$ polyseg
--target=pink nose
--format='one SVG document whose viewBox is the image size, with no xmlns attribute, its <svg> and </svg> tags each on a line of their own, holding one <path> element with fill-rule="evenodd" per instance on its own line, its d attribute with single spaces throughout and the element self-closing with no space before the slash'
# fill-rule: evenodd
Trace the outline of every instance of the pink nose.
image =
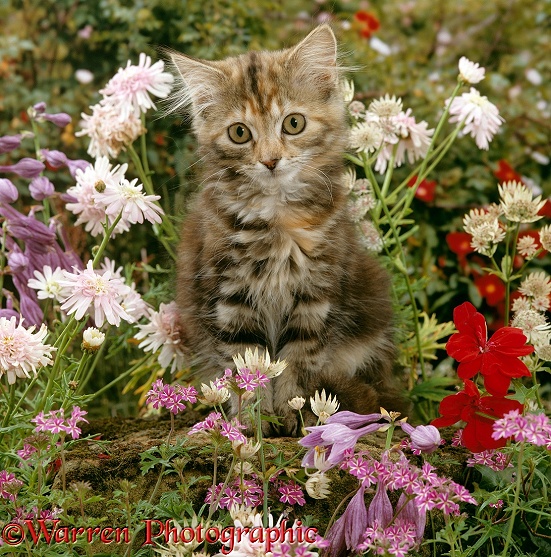
<svg viewBox="0 0 551 557">
<path fill-rule="evenodd" d="M 266 166 L 269 170 L 274 170 L 277 164 L 280 159 L 273 159 L 271 160 L 261 161 L 262 164 Z"/>
</svg>

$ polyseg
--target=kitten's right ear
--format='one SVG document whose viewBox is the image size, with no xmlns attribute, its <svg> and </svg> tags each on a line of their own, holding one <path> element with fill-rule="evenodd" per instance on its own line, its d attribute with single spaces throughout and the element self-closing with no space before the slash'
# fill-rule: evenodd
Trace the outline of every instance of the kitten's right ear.
<svg viewBox="0 0 551 557">
<path fill-rule="evenodd" d="M 199 116 L 214 103 L 214 91 L 219 87 L 225 76 L 221 70 L 215 67 L 214 63 L 190 57 L 172 50 L 165 49 L 164 53 L 169 59 L 177 79 L 170 100 L 169 112 L 174 112 L 191 105 L 193 117 Z"/>
</svg>

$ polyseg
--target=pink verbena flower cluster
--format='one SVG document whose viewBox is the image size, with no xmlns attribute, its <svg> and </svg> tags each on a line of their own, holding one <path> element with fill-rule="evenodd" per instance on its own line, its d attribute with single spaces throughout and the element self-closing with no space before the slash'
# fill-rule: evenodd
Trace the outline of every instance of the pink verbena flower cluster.
<svg viewBox="0 0 551 557">
<path fill-rule="evenodd" d="M 193 404 L 197 401 L 197 391 L 193 386 L 185 387 L 177 385 L 164 384 L 163 379 L 159 379 L 152 384 L 152 388 L 147 392 L 146 404 L 152 404 L 153 408 L 157 409 L 162 407 L 166 408 L 175 415 L 186 408 L 184 402 L 189 402 Z"/>
<path fill-rule="evenodd" d="M 63 433 L 68 434 L 74 439 L 78 439 L 81 433 L 81 429 L 76 425 L 80 422 L 88 422 L 84 417 L 88 412 L 80 409 L 77 405 L 72 408 L 71 416 L 67 419 L 63 408 L 49 411 L 48 414 L 41 412 L 34 418 L 30 421 L 36 424 L 35 432 L 49 432 L 53 434 Z"/>
<path fill-rule="evenodd" d="M 531 413 L 523 416 L 517 409 L 509 412 L 493 424 L 493 430 L 492 437 L 496 439 L 512 437 L 515 442 L 527 442 L 539 446 L 546 446 L 546 448 L 551 450 L 551 420 L 543 413 Z"/>
<path fill-rule="evenodd" d="M 231 441 L 239 441 L 246 444 L 246 437 L 242 434 L 240 430 L 245 429 L 245 426 L 238 422 L 235 418 L 230 421 L 223 420 L 220 412 L 211 412 L 205 420 L 197 423 L 188 431 L 188 435 L 192 435 L 201 432 L 205 432 L 217 437 L 221 436 Z"/>
<path fill-rule="evenodd" d="M 16 499 L 18 490 L 24 485 L 22 481 L 16 478 L 15 474 L 9 472 L 3 469 L 0 473 L 0 498 L 7 499 L 13 502 Z"/>
<path fill-rule="evenodd" d="M 479 465 L 486 466 L 495 471 L 501 471 L 508 467 L 512 467 L 510 459 L 506 454 L 496 450 L 486 450 L 476 453 L 472 453 L 470 457 L 467 460 L 467 467 L 473 467 Z"/>
<path fill-rule="evenodd" d="M 390 555 L 398 557 L 405 557 L 418 543 L 415 526 L 410 522 L 398 519 L 392 525 L 385 528 L 380 525 L 378 521 L 374 521 L 373 525 L 366 528 L 363 540 L 361 544 L 357 546 L 357 551 L 372 551 L 376 555 Z"/>
</svg>

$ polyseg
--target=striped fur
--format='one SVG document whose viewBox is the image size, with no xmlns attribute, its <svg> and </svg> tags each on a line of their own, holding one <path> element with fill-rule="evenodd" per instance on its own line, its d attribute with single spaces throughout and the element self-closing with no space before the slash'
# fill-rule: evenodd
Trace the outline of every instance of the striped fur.
<svg viewBox="0 0 551 557">
<path fill-rule="evenodd" d="M 339 83 L 335 39 L 329 27 L 320 26 L 294 48 L 275 52 L 254 52 L 216 62 L 199 61 L 173 53 L 173 62 L 181 76 L 183 90 L 174 103 L 192 102 L 193 125 L 203 163 L 203 187 L 183 227 L 178 256 L 178 301 L 193 351 L 205 376 L 211 378 L 232 365 L 231 356 L 253 346 L 267 348 L 273 358 L 285 358 L 290 366 L 274 381 L 264 410 L 283 417 L 282 433 L 297 435 L 297 417 L 286 403 L 291 397 L 312 395 L 315 389 L 327 388 L 342 398 L 342 407 L 369 414 L 382 404 L 390 411 L 401 405 L 392 387 L 391 370 L 394 355 L 389 280 L 384 271 L 359 245 L 346 208 L 346 193 L 341 183 L 347 124 Z M 282 133 L 283 118 L 297 112 L 306 118 L 306 128 L 296 136 Z M 227 130 L 233 123 L 244 123 L 252 132 L 252 140 L 242 145 L 231 142 Z M 273 172 L 261 161 L 279 160 Z"/>
</svg>

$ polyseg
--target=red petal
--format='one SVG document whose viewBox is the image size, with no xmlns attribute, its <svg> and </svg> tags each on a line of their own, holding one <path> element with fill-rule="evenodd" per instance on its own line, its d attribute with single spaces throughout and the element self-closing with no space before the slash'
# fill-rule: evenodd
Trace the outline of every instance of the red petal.
<svg viewBox="0 0 551 557">
<path fill-rule="evenodd" d="M 485 396 L 480 399 L 480 408 L 487 413 L 492 414 L 499 418 L 512 410 L 516 410 L 523 411 L 523 405 L 518 401 L 505 398 L 490 396 Z"/>
<path fill-rule="evenodd" d="M 453 316 L 453 320 L 456 328 L 460 331 L 468 325 L 472 316 L 474 316 L 477 312 L 475 307 L 469 302 L 465 302 L 454 309 Z"/>
<path fill-rule="evenodd" d="M 528 355 L 534 351 L 534 347 L 526 344 L 527 338 L 520 329 L 513 327 L 502 327 L 496 331 L 489 341 L 488 343 L 488 347 L 492 352 L 496 351 L 511 356 L 516 356 L 516 357 Z"/>
<path fill-rule="evenodd" d="M 464 429 L 462 436 L 462 443 L 473 452 L 480 452 L 484 450 L 494 449 L 505 446 L 507 440 L 503 439 L 496 440 L 492 438 L 493 426 L 494 421 L 480 416 L 473 416 L 473 418 Z"/>
<path fill-rule="evenodd" d="M 510 378 L 505 376 L 500 373 L 496 373 L 484 376 L 484 386 L 487 391 L 492 395 L 499 397 L 504 397 L 507 393 L 511 382 Z"/>
<path fill-rule="evenodd" d="M 459 420 L 463 408 L 470 403 L 470 397 L 464 392 L 460 392 L 446 397 L 440 402 L 439 411 L 442 416 L 456 419 L 453 423 Z"/>
<path fill-rule="evenodd" d="M 472 378 L 477 373 L 481 370 L 483 360 L 480 356 L 479 358 L 467 362 L 465 361 L 459 364 L 457 372 L 459 377 L 464 380 Z"/>
<path fill-rule="evenodd" d="M 435 419 L 431 421 L 431 425 L 433 425 L 436 427 L 444 427 L 452 425 L 458 422 L 459 420 L 459 416 L 443 416 L 445 417 L 440 417 Z"/>
</svg>

